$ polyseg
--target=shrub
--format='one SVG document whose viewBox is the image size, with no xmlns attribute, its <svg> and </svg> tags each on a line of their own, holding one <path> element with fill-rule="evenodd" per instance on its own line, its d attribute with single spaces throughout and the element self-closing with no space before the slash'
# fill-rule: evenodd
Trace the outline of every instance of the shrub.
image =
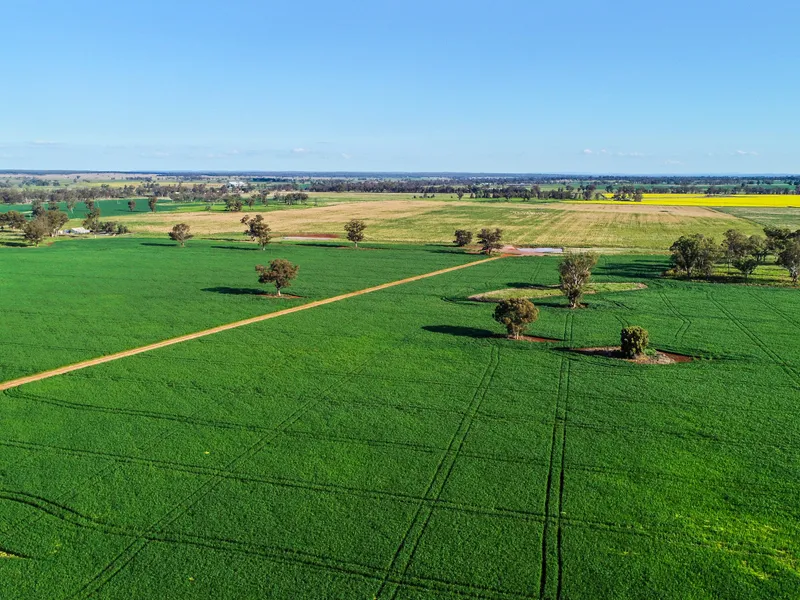
<svg viewBox="0 0 800 600">
<path fill-rule="evenodd" d="M 511 298 L 513 299 L 504 300 L 499 303 L 494 312 L 493 318 L 506 327 L 509 337 L 515 339 L 519 339 L 529 323 L 536 321 L 539 315 L 539 310 L 530 300 L 523 298 Z"/>
<path fill-rule="evenodd" d="M 634 358 L 645 353 L 649 342 L 649 336 L 647 331 L 641 327 L 637 326 L 630 326 L 622 329 L 620 334 L 621 350 L 624 356 L 628 358 Z"/>
</svg>

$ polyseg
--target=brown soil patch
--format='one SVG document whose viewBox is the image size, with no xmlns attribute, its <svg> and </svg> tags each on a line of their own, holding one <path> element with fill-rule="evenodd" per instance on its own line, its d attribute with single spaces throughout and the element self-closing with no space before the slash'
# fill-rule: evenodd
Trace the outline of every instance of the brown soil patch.
<svg viewBox="0 0 800 600">
<path fill-rule="evenodd" d="M 143 346 L 31 375 L 0 383 L 0 391 L 2 391 L 41 380 L 127 357 L 211 335 L 217 333 L 325 305 L 366 294 L 452 272 L 482 264 L 502 258 L 501 255 L 480 260 L 398 280 L 308 303 L 227 324 Z"/>
<path fill-rule="evenodd" d="M 611 346 L 605 347 L 583 348 L 571 349 L 571 351 L 585 355 L 592 356 L 599 356 L 621 360 L 632 363 L 639 364 L 643 364 L 660 365 L 691 362 L 694 358 L 690 356 L 674 353 L 660 351 L 656 351 L 655 356 L 647 355 L 631 359 L 624 357 L 619 347 Z"/>
</svg>

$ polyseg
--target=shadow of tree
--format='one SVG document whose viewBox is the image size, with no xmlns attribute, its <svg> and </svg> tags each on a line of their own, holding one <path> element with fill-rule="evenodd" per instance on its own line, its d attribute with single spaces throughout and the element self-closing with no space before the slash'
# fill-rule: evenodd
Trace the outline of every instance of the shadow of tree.
<svg viewBox="0 0 800 600">
<path fill-rule="evenodd" d="M 434 325 L 432 326 L 425 326 L 421 328 L 430 332 L 450 335 L 462 337 L 481 338 L 489 338 L 497 336 L 494 332 L 488 330 L 461 326 L 441 325 Z"/>
<path fill-rule="evenodd" d="M 203 288 L 202 291 L 209 292 L 232 295 L 264 295 L 267 293 L 264 289 L 250 288 L 237 288 L 225 286 L 216 286 L 218 287 Z"/>
</svg>

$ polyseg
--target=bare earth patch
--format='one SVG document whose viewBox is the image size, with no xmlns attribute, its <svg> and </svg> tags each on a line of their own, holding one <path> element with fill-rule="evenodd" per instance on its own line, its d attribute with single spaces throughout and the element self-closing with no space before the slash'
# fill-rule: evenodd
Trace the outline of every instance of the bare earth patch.
<svg viewBox="0 0 800 600">
<path fill-rule="evenodd" d="M 497 337 L 503 337 L 512 341 L 522 341 L 534 343 L 547 343 L 562 342 L 563 340 L 552 338 L 543 337 L 526 335 L 522 335 L 519 339 L 515 340 L 507 336 L 501 335 Z"/>
<path fill-rule="evenodd" d="M 622 353 L 620 347 L 611 346 L 603 347 L 583 348 L 571 349 L 571 351 L 585 355 L 592 356 L 599 356 L 621 360 L 626 362 L 638 364 L 661 365 L 690 362 L 695 359 L 690 356 L 674 353 L 658 351 L 653 355 L 644 355 L 631 359 L 625 357 Z"/>
</svg>

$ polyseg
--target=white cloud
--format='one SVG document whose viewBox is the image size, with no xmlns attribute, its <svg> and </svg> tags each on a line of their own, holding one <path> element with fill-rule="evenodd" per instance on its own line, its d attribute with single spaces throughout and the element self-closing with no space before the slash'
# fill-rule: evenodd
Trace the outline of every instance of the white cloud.
<svg viewBox="0 0 800 600">
<path fill-rule="evenodd" d="M 293 153 L 298 154 L 303 154 L 308 152 L 310 151 L 302 147 L 297 147 L 292 150 Z"/>
<path fill-rule="evenodd" d="M 353 157 L 349 154 L 345 153 L 341 153 L 342 158 L 348 160 Z"/>
<path fill-rule="evenodd" d="M 582 154 L 589 155 L 593 154 L 593 151 L 590 149 L 584 149 Z"/>
<path fill-rule="evenodd" d="M 34 145 L 56 145 L 60 143 L 56 141 L 46 140 L 35 140 L 31 142 Z"/>
<path fill-rule="evenodd" d="M 735 154 L 741 156 L 758 156 L 758 153 L 754 151 L 751 151 L 737 150 Z"/>
<path fill-rule="evenodd" d="M 685 164 L 682 161 L 673 159 L 669 159 L 665 161 L 664 162 L 665 165 L 681 165 Z"/>
</svg>

